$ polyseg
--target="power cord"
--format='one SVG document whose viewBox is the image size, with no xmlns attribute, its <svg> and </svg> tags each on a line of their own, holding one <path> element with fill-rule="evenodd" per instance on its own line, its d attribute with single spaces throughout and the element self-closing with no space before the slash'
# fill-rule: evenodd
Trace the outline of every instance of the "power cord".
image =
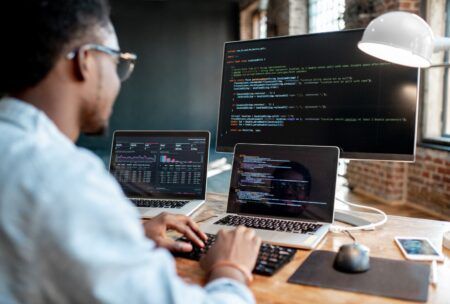
<svg viewBox="0 0 450 304">
<path fill-rule="evenodd" d="M 357 243 L 356 238 L 352 235 L 350 231 L 345 230 L 344 233 L 348 235 L 353 241 L 354 245 L 355 244 Z"/>
<path fill-rule="evenodd" d="M 357 231 L 360 230 L 372 230 L 376 228 L 377 227 L 384 225 L 387 221 L 387 215 L 382 210 L 372 207 L 356 204 L 352 203 L 340 198 L 336 197 L 336 201 L 337 200 L 349 206 L 368 210 L 374 211 L 377 213 L 382 215 L 383 219 L 375 223 L 371 223 L 371 224 L 354 227 L 348 227 L 337 225 L 331 225 L 330 227 L 330 231 L 333 232 Z"/>
</svg>

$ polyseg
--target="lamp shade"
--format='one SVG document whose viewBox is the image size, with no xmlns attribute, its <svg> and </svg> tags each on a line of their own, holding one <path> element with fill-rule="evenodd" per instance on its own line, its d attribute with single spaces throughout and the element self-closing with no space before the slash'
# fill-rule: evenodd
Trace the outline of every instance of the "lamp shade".
<svg viewBox="0 0 450 304">
<path fill-rule="evenodd" d="M 407 66 L 424 68 L 431 66 L 431 56 L 433 52 L 435 39 L 432 31 L 428 24 L 421 18 L 415 14 L 404 12 L 391 12 L 382 15 L 370 22 L 363 35 L 362 39 L 358 44 L 358 48 L 368 54 L 383 60 Z"/>
</svg>

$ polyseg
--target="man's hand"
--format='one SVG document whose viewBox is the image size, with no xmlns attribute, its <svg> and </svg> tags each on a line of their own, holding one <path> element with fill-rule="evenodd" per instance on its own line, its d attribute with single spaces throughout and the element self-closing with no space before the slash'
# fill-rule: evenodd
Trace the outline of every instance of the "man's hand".
<svg viewBox="0 0 450 304">
<path fill-rule="evenodd" d="M 144 226 L 146 236 L 153 240 L 159 247 L 163 247 L 171 251 L 179 251 L 188 252 L 192 250 L 192 245 L 185 242 L 178 242 L 166 236 L 166 230 L 172 229 L 181 233 L 198 246 L 204 247 L 203 241 L 207 240 L 207 236 L 201 231 L 196 223 L 189 217 L 182 215 L 175 215 L 163 212 L 145 223 Z"/>
<path fill-rule="evenodd" d="M 256 235 L 254 230 L 239 226 L 235 230 L 229 231 L 219 230 L 216 241 L 205 256 L 200 261 L 202 268 L 208 272 L 213 265 L 221 261 L 230 261 L 246 268 L 250 272 L 254 268 L 261 243 L 261 238 Z M 236 273 L 236 269 L 224 269 L 227 267 L 222 267 L 211 273 L 210 280 L 213 280 L 220 277 L 228 277 L 244 281 L 240 273 Z"/>
</svg>

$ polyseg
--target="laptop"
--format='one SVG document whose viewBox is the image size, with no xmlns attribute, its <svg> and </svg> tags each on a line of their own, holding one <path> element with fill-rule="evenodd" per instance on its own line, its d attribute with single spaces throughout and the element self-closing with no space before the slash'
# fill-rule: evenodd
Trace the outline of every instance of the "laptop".
<svg viewBox="0 0 450 304">
<path fill-rule="evenodd" d="M 220 229 L 234 229 L 238 224 L 253 228 L 262 240 L 273 244 L 297 248 L 312 249 L 323 239 L 333 221 L 339 151 L 338 147 L 249 144 L 237 144 L 234 153 L 233 167 L 226 213 L 211 219 L 201 225 L 201 229 L 206 233 L 216 234 Z"/>
<path fill-rule="evenodd" d="M 136 205 L 143 218 L 151 218 L 162 212 L 189 215 L 199 208 L 205 201 L 208 157 L 210 136 L 209 131 L 115 131 L 113 137 L 112 148 L 110 162 L 110 172 L 118 181 L 127 197 Z"/>
</svg>

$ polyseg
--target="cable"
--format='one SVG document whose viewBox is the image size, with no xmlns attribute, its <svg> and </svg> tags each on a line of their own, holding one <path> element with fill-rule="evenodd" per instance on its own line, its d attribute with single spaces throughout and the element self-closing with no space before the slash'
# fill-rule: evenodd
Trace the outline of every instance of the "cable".
<svg viewBox="0 0 450 304">
<path fill-rule="evenodd" d="M 387 217 L 386 213 L 385 213 L 379 209 L 372 207 L 357 204 L 351 203 L 343 199 L 336 197 L 336 200 L 353 207 L 370 210 L 380 214 L 383 216 L 383 219 L 375 223 L 354 227 L 348 227 L 337 225 L 331 225 L 330 227 L 330 231 L 333 232 L 356 231 L 361 230 L 372 230 L 376 228 L 377 227 L 384 225 L 387 221 Z"/>
<path fill-rule="evenodd" d="M 350 231 L 345 230 L 344 233 L 345 233 L 352 239 L 354 244 L 355 244 L 357 243 L 356 238 L 352 235 Z"/>
</svg>

